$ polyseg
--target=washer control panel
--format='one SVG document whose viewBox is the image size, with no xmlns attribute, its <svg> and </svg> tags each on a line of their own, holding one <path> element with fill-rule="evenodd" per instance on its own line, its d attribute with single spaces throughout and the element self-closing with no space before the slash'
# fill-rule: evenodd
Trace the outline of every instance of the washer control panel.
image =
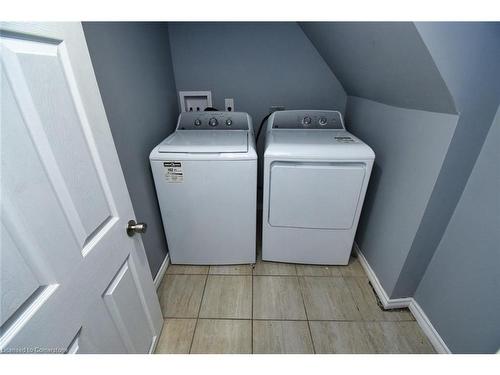
<svg viewBox="0 0 500 375">
<path fill-rule="evenodd" d="M 303 110 L 291 110 L 289 111 L 283 111 L 275 112 L 272 127 L 274 129 L 327 129 L 331 130 L 334 129 L 341 130 L 345 129 L 341 115 L 339 111 Z"/>
<path fill-rule="evenodd" d="M 243 112 L 228 112 L 209 111 L 205 112 L 182 112 L 179 116 L 177 127 L 178 130 L 249 130 L 251 125 L 247 114 Z"/>
</svg>

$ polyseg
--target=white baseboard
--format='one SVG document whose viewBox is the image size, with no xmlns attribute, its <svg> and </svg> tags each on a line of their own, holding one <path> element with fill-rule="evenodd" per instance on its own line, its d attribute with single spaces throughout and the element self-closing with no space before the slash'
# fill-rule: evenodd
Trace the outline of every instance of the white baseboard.
<svg viewBox="0 0 500 375">
<path fill-rule="evenodd" d="M 154 279 L 154 285 L 157 290 L 160 284 L 169 265 L 169 255 L 168 252 L 163 262 Z"/>
<path fill-rule="evenodd" d="M 444 354 L 451 354 L 451 350 L 447 346 L 446 344 L 432 324 L 427 316 L 417 301 L 412 298 L 412 302 L 409 308 L 423 332 L 424 332 L 433 346 L 437 353 Z"/>
<path fill-rule="evenodd" d="M 155 335 L 152 340 L 152 344 L 150 346 L 150 350 L 149 348 L 148 354 L 154 354 L 159 340 L 159 336 L 161 335 Z"/>
<path fill-rule="evenodd" d="M 405 308 L 409 308 L 423 332 L 424 332 L 433 346 L 437 353 L 444 354 L 450 354 L 451 352 L 444 341 L 436 330 L 423 310 L 416 300 L 412 297 L 400 298 L 389 298 L 373 270 L 367 261 L 356 242 L 354 244 L 354 248 L 360 262 L 384 308 L 386 309 Z"/>
<path fill-rule="evenodd" d="M 356 242 L 354 244 L 354 248 L 360 262 L 372 285 L 384 308 L 387 309 L 404 308 L 409 307 L 413 299 L 414 298 L 406 298 L 390 299 L 385 291 L 382 286 L 376 275 L 364 256 Z"/>
</svg>

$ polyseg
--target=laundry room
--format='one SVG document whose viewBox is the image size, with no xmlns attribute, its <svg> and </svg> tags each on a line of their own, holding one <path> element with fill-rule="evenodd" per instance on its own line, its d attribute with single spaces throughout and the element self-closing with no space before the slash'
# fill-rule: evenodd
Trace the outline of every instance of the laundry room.
<svg viewBox="0 0 500 375">
<path fill-rule="evenodd" d="M 319 21 L 175 21 L 1 22 L 2 266 L 0 353 L 191 354 L 492 354 L 500 351 L 500 168 L 500 22 Z"/>
<path fill-rule="evenodd" d="M 331 259 L 315 259 L 311 247 L 317 246 L 332 256 L 336 244 L 346 240 L 351 255 L 352 239 L 320 239 L 322 230 L 307 237 L 309 231 L 272 231 L 267 201 L 262 205 L 262 187 L 266 178 L 259 167 L 257 216 L 259 237 L 263 230 L 270 229 L 271 252 L 278 251 L 275 265 L 258 259 L 254 270 L 244 266 L 170 266 L 163 281 L 190 280 L 185 274 L 209 273 L 207 285 L 223 289 L 223 275 L 254 275 L 254 289 L 260 273 L 264 289 L 272 290 L 273 275 L 309 278 L 313 283 L 315 276 L 362 272 L 368 283 L 360 289 L 362 293 L 376 293 L 382 308 L 411 307 L 441 328 L 441 335 L 434 337 L 440 350 L 450 351 L 448 345 L 456 345 L 456 351 L 494 350 L 500 338 L 493 328 L 498 324 L 495 313 L 500 307 L 494 304 L 479 311 L 461 310 L 466 286 L 471 291 L 476 288 L 464 280 L 468 267 L 493 267 L 483 276 L 489 278 L 496 273 L 490 257 L 499 258 L 496 246 L 476 247 L 473 263 L 468 245 L 454 246 L 460 239 L 447 236 L 471 236 L 449 225 L 486 138 L 494 137 L 492 124 L 499 105 L 499 83 L 490 78 L 499 73 L 499 24 L 394 23 L 234 22 L 175 22 L 167 24 L 101 23 L 82 23 L 113 135 L 137 217 L 149 223 L 148 233 L 143 239 L 152 273 L 157 275 L 167 254 L 167 245 L 157 204 L 154 183 L 146 161 L 152 149 L 176 128 L 182 92 L 209 92 L 211 100 L 205 106 L 226 112 L 229 99 L 232 112 L 247 112 L 252 119 L 259 158 L 263 157 L 268 122 L 260 122 L 271 112 L 306 109 L 305 114 L 328 110 L 337 111 L 347 130 L 367 144 L 373 151 L 374 161 L 359 222 L 350 262 L 356 269 L 345 272 Z M 347 200 L 359 197 L 349 197 L 349 185 L 337 187 L 335 178 L 328 186 L 327 178 L 301 177 L 300 173 L 286 177 L 275 193 L 282 214 L 291 216 L 290 228 L 308 226 L 300 221 L 314 218 L 312 228 L 321 227 L 321 220 L 336 220 L 331 210 L 345 213 Z M 197 228 L 219 226 L 221 203 L 237 192 L 248 193 L 229 174 L 220 181 L 221 202 L 210 210 L 211 196 L 203 196 L 207 216 L 200 217 L 196 205 L 171 197 L 175 215 L 187 206 L 197 218 L 187 215 L 181 227 Z M 477 313 L 484 317 L 476 320 L 482 327 L 490 322 L 491 343 L 470 324 L 460 324 L 462 332 L 457 332 L 457 321 L 448 321 L 448 314 L 458 314 L 459 309 L 463 315 L 455 318 L 464 323 Z M 235 225 L 229 232 L 243 238 L 249 219 L 236 214 L 228 220 Z M 225 318 L 255 318 L 255 310 L 245 315 L 219 315 Z M 287 319 L 286 315 L 263 314 L 262 319 Z M 196 318 L 197 305 L 192 316 L 173 313 L 172 318 Z M 415 350 L 435 351 L 435 347 L 427 343 Z M 177 231 L 182 238 L 194 240 L 179 227 Z M 446 345 L 442 335 L 448 335 L 455 340 Z M 320 199 L 338 195 L 340 202 Z M 477 213 L 491 224 L 496 211 L 489 218 Z M 204 181 L 217 177 L 209 172 Z M 197 238 L 200 247 L 207 238 Z M 214 312 L 205 316 L 213 318 L 220 316 Z M 328 313 L 319 312 L 319 316 L 328 318 Z M 245 289 L 248 276 L 241 281 Z M 214 116 L 202 114 L 207 120 Z M 185 175 L 186 180 L 196 177 Z"/>
</svg>

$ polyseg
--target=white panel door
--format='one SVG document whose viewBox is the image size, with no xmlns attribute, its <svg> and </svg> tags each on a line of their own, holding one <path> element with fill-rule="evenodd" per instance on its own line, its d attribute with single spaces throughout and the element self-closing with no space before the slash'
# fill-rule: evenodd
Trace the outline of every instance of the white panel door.
<svg viewBox="0 0 500 375">
<path fill-rule="evenodd" d="M 67 353 L 149 352 L 154 345 L 162 327 L 162 316 L 140 235 L 128 237 L 126 231 L 127 221 L 135 218 L 93 71 L 82 28 L 80 23 L 22 24 L 1 23 L 0 27 L 1 79 L 0 83 L 1 165 L 0 351 L 6 353 Z"/>
</svg>

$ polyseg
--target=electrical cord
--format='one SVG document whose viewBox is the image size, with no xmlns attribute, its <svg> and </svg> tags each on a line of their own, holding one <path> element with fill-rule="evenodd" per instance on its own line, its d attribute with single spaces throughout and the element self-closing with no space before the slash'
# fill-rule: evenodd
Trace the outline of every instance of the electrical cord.
<svg viewBox="0 0 500 375">
<path fill-rule="evenodd" d="M 260 126 L 258 130 L 255 143 L 258 144 L 258 142 L 263 126 L 263 125 L 268 118 L 269 118 L 272 113 L 273 112 L 271 112 L 263 118 L 260 124 Z"/>
</svg>

